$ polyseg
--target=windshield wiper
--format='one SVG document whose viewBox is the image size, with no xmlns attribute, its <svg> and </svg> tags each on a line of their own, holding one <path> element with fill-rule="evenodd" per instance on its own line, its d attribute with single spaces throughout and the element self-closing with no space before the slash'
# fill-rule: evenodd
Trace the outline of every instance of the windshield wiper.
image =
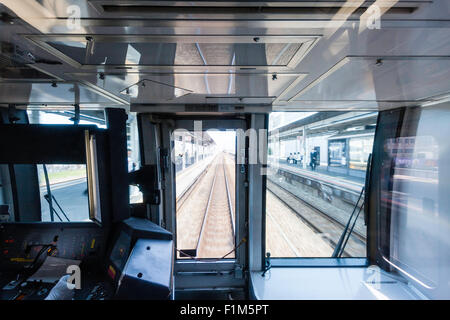
<svg viewBox="0 0 450 320">
<path fill-rule="evenodd" d="M 367 204 L 368 200 L 368 192 L 370 185 L 371 172 L 372 164 L 372 154 L 369 154 L 367 161 L 365 184 L 362 188 L 357 201 L 354 207 L 351 215 L 338 242 L 332 255 L 332 258 L 341 257 L 344 252 L 344 250 L 356 224 L 356 222 L 363 207 Z M 350 226 L 352 220 L 358 207 L 358 204 L 362 198 L 362 202 L 357 213 L 352 225 Z M 365 225 L 368 218 L 367 215 L 368 210 L 369 209 L 365 208 L 365 214 L 364 219 Z"/>
<path fill-rule="evenodd" d="M 67 216 L 62 208 L 59 204 L 54 196 L 55 195 L 51 195 L 51 200 L 50 197 L 47 193 L 44 197 L 50 205 L 50 202 L 55 203 L 59 209 L 61 214 L 62 215 L 66 218 L 67 222 L 70 222 L 70 220 Z M 53 213 L 58 217 L 61 222 L 63 222 L 62 218 L 61 217 L 53 206 L 52 207 Z"/>
<path fill-rule="evenodd" d="M 47 169 L 45 164 L 43 164 L 43 170 L 46 184 L 47 194 L 46 196 L 51 196 L 45 199 L 47 200 L 48 201 L 50 210 L 50 218 L 53 223 L 54 219 L 54 212 L 51 194 L 51 192 L 48 174 Z M 61 218 L 60 219 L 62 222 Z M 45 198 L 45 196 L 43 197 Z"/>
<path fill-rule="evenodd" d="M 343 232 L 340 237 L 338 242 L 332 255 L 333 258 L 341 257 L 344 251 L 346 245 L 352 233 L 360 213 L 364 205 L 364 199 L 362 196 L 364 193 L 365 188 L 364 186 L 361 190 L 360 194 L 356 203 L 353 209 L 353 211 L 345 227 Z M 352 220 L 355 215 L 359 203 L 362 197 L 363 201 L 358 210 L 356 216 L 353 221 L 353 224 L 351 224 Z"/>
<path fill-rule="evenodd" d="M 53 201 L 55 203 L 61 212 L 62 215 L 66 218 L 69 223 L 71 221 L 70 220 L 67 216 L 64 211 L 59 204 L 56 199 L 52 194 L 48 175 L 47 169 L 45 164 L 43 164 L 43 168 L 46 185 L 47 193 L 44 197 L 49 204 L 50 214 L 50 218 L 53 223 L 54 221 L 54 213 L 58 217 L 61 222 L 63 221 L 59 214 L 58 213 L 55 209 L 53 205 Z"/>
</svg>

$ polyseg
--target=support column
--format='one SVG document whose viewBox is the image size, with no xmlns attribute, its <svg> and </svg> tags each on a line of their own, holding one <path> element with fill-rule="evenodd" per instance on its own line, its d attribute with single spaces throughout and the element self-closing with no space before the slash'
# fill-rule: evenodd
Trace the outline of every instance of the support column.
<svg viewBox="0 0 450 320">
<path fill-rule="evenodd" d="M 307 147 L 306 138 L 307 140 L 306 131 L 306 126 L 304 126 L 303 129 L 303 141 L 302 145 L 304 157 L 303 155 L 303 168 L 305 169 L 307 168 L 307 164 L 309 159 L 309 155 L 307 151 Z"/>
<path fill-rule="evenodd" d="M 261 249 L 265 249 L 265 245 L 263 235 L 263 230 L 265 230 L 265 219 L 264 215 L 265 211 L 265 198 L 264 194 L 265 188 L 265 178 L 262 174 L 262 166 L 261 162 L 265 162 L 266 159 L 259 159 L 264 161 L 258 161 L 258 157 L 259 152 L 262 151 L 264 158 L 266 155 L 266 150 L 260 150 L 261 145 L 258 143 L 258 139 L 251 139 L 250 136 L 249 147 L 250 151 L 249 158 L 250 163 L 248 166 L 248 180 L 249 186 L 248 197 L 248 215 L 249 219 L 248 224 L 249 240 L 248 238 L 249 258 L 249 269 L 252 271 L 261 271 L 263 268 L 265 260 L 265 253 Z M 257 114 L 251 114 L 251 128 L 258 132 L 261 129 L 266 129 L 266 120 L 265 115 Z M 252 162 L 252 155 L 253 151 L 255 155 Z"/>
</svg>

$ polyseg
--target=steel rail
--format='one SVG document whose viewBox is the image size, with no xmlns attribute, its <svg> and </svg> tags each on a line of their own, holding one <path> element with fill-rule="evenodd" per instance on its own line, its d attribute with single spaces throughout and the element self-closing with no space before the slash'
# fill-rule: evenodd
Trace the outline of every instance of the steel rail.
<svg viewBox="0 0 450 320">
<path fill-rule="evenodd" d="M 203 232 L 205 228 L 208 214 L 210 206 L 214 188 L 216 180 L 217 172 L 217 164 L 216 164 L 214 176 L 213 181 L 211 185 L 210 191 L 206 208 L 204 214 L 201 228 L 199 234 L 197 243 L 196 248 L 196 252 L 197 252 L 203 238 Z"/>
<path fill-rule="evenodd" d="M 226 190 L 227 194 L 228 203 L 231 222 L 233 239 L 235 238 L 235 223 L 233 207 L 231 202 L 231 198 L 229 190 L 229 186 L 226 171 L 225 165 L 226 164 L 222 163 L 224 173 Z"/>
<path fill-rule="evenodd" d="M 273 190 L 272 190 L 268 184 L 267 190 L 273 194 L 276 197 L 303 221 L 316 232 L 322 234 L 330 234 L 321 226 L 316 225 L 296 209 L 286 200 L 281 197 Z M 338 226 L 343 230 L 344 226 L 338 221 L 327 215 L 321 211 L 315 208 L 288 190 L 281 186 L 275 185 L 291 196 L 297 201 L 304 205 L 315 212 L 320 215 L 331 223 Z M 365 238 L 359 234 L 355 233 L 351 237 L 354 237 L 354 241 L 359 241 L 365 244 Z M 329 236 L 324 236 L 333 246 L 336 246 L 338 241 L 335 240 Z M 347 256 L 351 256 L 346 249 L 344 254 Z"/>
<path fill-rule="evenodd" d="M 207 165 L 207 166 L 203 172 L 197 176 L 189 186 L 189 187 L 184 190 L 176 200 L 177 207 L 177 211 L 181 209 L 183 205 L 189 197 L 199 184 L 199 183 L 209 170 L 212 164 L 212 161 L 211 163 Z"/>
<path fill-rule="evenodd" d="M 319 209 L 310 204 L 293 193 L 284 187 L 278 184 L 269 178 L 268 180 L 272 183 L 297 200 L 309 208 L 319 213 L 319 214 L 333 223 L 339 225 L 343 229 L 346 227 L 343 223 Z M 317 231 L 320 232 L 322 231 L 311 223 L 299 213 L 288 203 L 282 199 L 273 192 L 268 186 L 267 189 L 268 189 L 292 210 L 295 212 L 312 227 Z M 366 237 L 358 232 L 359 231 L 354 230 L 353 232 L 360 240 L 364 242 L 366 241 Z"/>
</svg>

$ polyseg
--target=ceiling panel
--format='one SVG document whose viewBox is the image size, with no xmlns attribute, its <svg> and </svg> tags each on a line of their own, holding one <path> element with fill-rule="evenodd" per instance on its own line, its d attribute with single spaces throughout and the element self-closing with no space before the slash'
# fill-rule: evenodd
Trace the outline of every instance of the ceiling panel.
<svg viewBox="0 0 450 320">
<path fill-rule="evenodd" d="M 158 68 L 166 67 L 166 69 L 175 70 L 180 67 L 201 67 L 205 69 L 212 67 L 221 67 L 225 71 L 230 67 L 278 68 L 282 70 L 289 70 L 295 68 L 318 40 L 319 36 L 223 36 L 219 35 L 215 36 L 181 35 L 149 36 L 136 35 L 132 36 L 110 35 L 93 36 L 59 35 L 28 35 L 26 37 L 59 58 L 75 67 L 87 69 L 107 69 L 113 67 L 129 69 L 130 68 Z"/>
<path fill-rule="evenodd" d="M 415 57 L 411 56 L 403 57 L 347 57 L 310 84 L 289 99 L 291 103 L 302 101 L 402 101 L 408 102 L 426 99 L 450 92 L 450 57 L 446 56 L 438 57 Z"/>
<path fill-rule="evenodd" d="M 168 65 L 197 66 L 201 65 L 210 66 L 229 66 L 234 65 L 253 66 L 287 66 L 292 59 L 299 50 L 302 44 L 296 43 L 285 43 L 251 44 L 233 43 L 229 44 L 217 43 L 205 43 L 201 44 L 195 43 L 151 43 L 143 44 L 139 43 L 123 44 L 117 44 L 101 42 L 96 42 L 89 49 L 86 43 L 82 44 L 73 42 L 66 43 L 56 42 L 48 42 L 51 46 L 70 58 L 83 65 L 125 65 L 129 66 L 140 65 L 152 65 L 161 66 Z"/>
</svg>

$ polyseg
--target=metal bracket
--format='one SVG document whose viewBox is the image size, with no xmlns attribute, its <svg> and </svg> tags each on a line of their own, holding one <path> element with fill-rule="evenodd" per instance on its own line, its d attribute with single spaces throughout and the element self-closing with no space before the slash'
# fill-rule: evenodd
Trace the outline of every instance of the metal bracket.
<svg viewBox="0 0 450 320">
<path fill-rule="evenodd" d="M 234 275 L 236 279 L 242 279 L 244 277 L 244 273 L 242 267 L 240 265 L 236 265 L 235 269 L 234 270 Z"/>
<path fill-rule="evenodd" d="M 78 125 L 80 121 L 80 108 L 79 104 L 75 104 L 74 107 L 75 108 L 74 111 L 74 117 L 70 118 L 70 120 L 74 122 L 75 125 Z"/>
</svg>

